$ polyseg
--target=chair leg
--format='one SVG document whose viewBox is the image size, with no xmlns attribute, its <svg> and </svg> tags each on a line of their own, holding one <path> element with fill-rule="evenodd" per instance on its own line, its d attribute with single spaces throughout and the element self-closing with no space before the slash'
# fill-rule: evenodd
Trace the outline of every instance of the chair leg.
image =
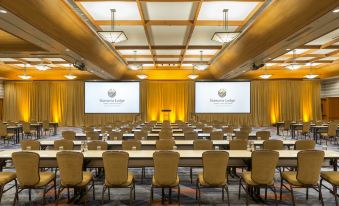
<svg viewBox="0 0 339 206">
<path fill-rule="evenodd" d="M 172 204 L 171 195 L 172 197 L 172 188 L 169 188 L 169 204 Z"/>
<path fill-rule="evenodd" d="M 308 200 L 309 192 L 309 188 L 306 188 L 306 200 Z"/>
<path fill-rule="evenodd" d="M 246 206 L 248 206 L 249 199 L 248 201 L 249 197 L 248 199 L 249 193 L 248 195 L 249 187 L 246 183 Z"/>
<path fill-rule="evenodd" d="M 151 189 L 150 201 L 150 205 L 152 205 L 153 199 L 153 189 L 154 191 L 153 186 L 152 184 Z"/>
<path fill-rule="evenodd" d="M 227 200 L 228 206 L 230 206 L 229 192 L 228 186 L 226 184 L 225 188 L 227 196 Z"/>
<path fill-rule="evenodd" d="M 193 182 L 193 169 L 194 168 L 190 167 L 190 175 L 191 185 Z"/>
<path fill-rule="evenodd" d="M 102 193 L 101 204 L 104 204 L 104 196 L 106 188 L 106 187 L 107 186 L 103 185 Z"/>
<path fill-rule="evenodd" d="M 56 177 L 54 180 L 54 198 L 56 202 L 57 196 L 57 192 L 56 181 Z"/>
<path fill-rule="evenodd" d="M 324 206 L 324 204 L 322 194 L 320 187 L 322 186 L 318 185 L 319 196 L 321 203 L 322 206 Z M 336 194 L 335 195 L 336 197 Z"/>
<path fill-rule="evenodd" d="M 178 205 L 180 206 L 180 185 L 178 185 L 178 194 L 177 192 L 178 198 L 177 196 L 178 201 Z"/>
<path fill-rule="evenodd" d="M 31 206 L 31 189 L 30 188 L 28 189 L 29 193 L 29 202 Z"/>
<path fill-rule="evenodd" d="M 47 185 L 46 185 L 43 190 L 42 204 L 43 206 L 44 204 L 44 202 L 46 194 Z"/>
<path fill-rule="evenodd" d="M 333 191 L 335 198 L 336 205 L 339 205 L 338 203 L 337 190 L 337 186 L 333 186 Z"/>
<path fill-rule="evenodd" d="M 19 202 L 18 191 L 18 185 L 16 179 L 15 182 L 15 194 L 14 201 L 13 205 L 17 205 L 15 204 Z"/>
<path fill-rule="evenodd" d="M 276 206 L 278 206 L 278 203 L 276 189 L 274 185 L 271 187 L 271 188 L 274 194 L 275 198 L 275 202 Z"/>
<path fill-rule="evenodd" d="M 291 191 L 292 205 L 295 206 L 295 202 L 294 195 L 293 188 L 291 185 L 290 191 Z"/>
<path fill-rule="evenodd" d="M 222 189 L 222 201 L 224 201 L 224 189 Z"/>
<path fill-rule="evenodd" d="M 165 193 L 164 192 L 164 188 L 162 186 L 161 190 L 162 188 L 162 201 L 161 199 L 162 203 L 163 205 L 164 203 L 164 199 Z"/>
<path fill-rule="evenodd" d="M 92 179 L 92 188 L 93 196 L 93 200 L 95 200 L 95 186 L 94 179 Z"/>
<path fill-rule="evenodd" d="M 241 188 L 242 180 L 241 182 L 242 178 L 240 178 L 239 182 L 239 186 L 238 199 L 240 199 Z"/>
<path fill-rule="evenodd" d="M 58 205 L 61 192 L 63 191 L 63 188 L 60 186 L 58 189 L 57 198 L 56 202 L 56 206 Z"/>
<path fill-rule="evenodd" d="M 132 196 L 133 192 L 132 194 L 133 190 L 133 187 L 131 185 L 130 190 L 130 199 L 129 197 L 130 201 L 130 205 L 132 205 Z"/>
<path fill-rule="evenodd" d="M 282 199 L 282 194 L 283 180 L 281 176 L 281 180 L 280 184 L 281 182 L 280 187 L 280 202 Z"/>
</svg>

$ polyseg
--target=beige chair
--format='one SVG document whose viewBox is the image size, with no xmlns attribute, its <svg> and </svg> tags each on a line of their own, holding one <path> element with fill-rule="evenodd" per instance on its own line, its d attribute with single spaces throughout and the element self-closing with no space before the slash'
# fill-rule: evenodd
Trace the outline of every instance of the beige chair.
<svg viewBox="0 0 339 206">
<path fill-rule="evenodd" d="M 4 140 L 4 144 L 5 143 L 7 139 L 9 145 L 9 141 L 12 140 L 13 140 L 13 143 L 15 143 L 15 134 L 13 133 L 8 133 L 7 128 L 7 126 L 5 124 L 1 123 L 0 124 L 0 137 Z"/>
<path fill-rule="evenodd" d="M 248 205 L 248 196 L 250 196 L 249 191 L 256 188 L 260 188 L 265 187 L 265 200 L 267 197 L 267 187 L 269 187 L 272 191 L 274 193 L 276 206 L 277 204 L 278 206 L 276 190 L 274 184 L 274 179 L 275 171 L 279 158 L 279 153 L 275 151 L 265 150 L 260 150 L 258 151 L 253 151 L 251 155 L 251 162 L 252 160 L 251 167 L 252 165 L 251 171 L 243 172 L 240 179 L 239 184 L 239 194 L 238 198 L 240 199 L 241 186 L 246 193 L 246 205 Z M 245 183 L 246 187 L 241 183 L 243 182 Z"/>
<path fill-rule="evenodd" d="M 75 140 L 76 133 L 73 131 L 62 131 L 62 137 L 67 140 L 73 140 L 71 141 Z"/>
<path fill-rule="evenodd" d="M 323 171 L 325 172 L 321 172 L 320 188 L 320 190 L 322 186 L 323 186 L 329 190 L 334 196 L 336 205 L 338 206 L 339 204 L 337 193 L 337 189 L 339 185 L 339 172 L 337 171 Z M 323 184 L 323 182 L 324 180 L 330 184 L 331 184 L 333 189 L 332 190 Z"/>
<path fill-rule="evenodd" d="M 295 150 L 311 150 L 315 149 L 315 146 L 316 144 L 314 140 L 297 140 L 295 143 Z"/>
<path fill-rule="evenodd" d="M 307 136 L 310 137 L 310 129 L 311 125 L 310 122 L 303 122 L 302 128 L 301 130 L 297 130 L 297 131 L 299 135 L 297 136 L 304 136 L 304 138 L 305 140 Z"/>
<path fill-rule="evenodd" d="M 138 131 L 134 133 L 134 139 L 139 140 L 146 140 L 148 136 L 148 132 L 142 131 Z"/>
<path fill-rule="evenodd" d="M 229 134 L 233 134 L 234 128 L 233 126 L 228 126 L 223 128 L 223 132 Z"/>
<path fill-rule="evenodd" d="M 192 132 L 195 130 L 191 127 L 185 127 L 183 128 L 182 129 L 183 133 Z"/>
<path fill-rule="evenodd" d="M 224 138 L 224 133 L 221 131 L 214 131 L 210 133 L 210 139 L 213 140 L 223 140 Z"/>
<path fill-rule="evenodd" d="M 87 205 L 88 190 L 93 189 L 93 200 L 95 200 L 95 191 L 93 175 L 91 172 L 83 172 L 83 166 L 84 158 L 82 152 L 64 151 L 59 151 L 56 156 L 58 166 L 60 173 L 60 185 L 58 189 L 57 200 L 56 205 L 58 205 L 59 200 L 61 192 L 66 188 L 69 189 L 69 188 L 80 189 L 85 190 L 85 205 Z M 90 188 L 87 187 L 91 182 L 92 184 Z"/>
<path fill-rule="evenodd" d="M 249 126 L 241 126 L 240 128 L 240 132 L 251 133 L 252 132 L 252 128 Z"/>
<path fill-rule="evenodd" d="M 202 130 L 203 133 L 211 133 L 213 131 L 213 127 L 203 127 Z"/>
<path fill-rule="evenodd" d="M 49 136 L 53 130 L 53 127 L 50 127 L 50 124 L 48 120 L 44 120 L 42 123 L 42 128 L 45 133 L 46 136 L 47 132 L 49 133 Z"/>
<path fill-rule="evenodd" d="M 92 141 L 87 143 L 88 150 L 107 150 L 108 148 L 108 143 L 103 141 Z"/>
<path fill-rule="evenodd" d="M 265 140 L 263 143 L 263 149 L 268 150 L 284 150 L 284 148 L 283 141 L 279 140 Z"/>
<path fill-rule="evenodd" d="M 331 122 L 328 126 L 328 128 L 327 133 L 321 133 L 321 139 L 324 139 L 326 142 L 326 146 L 328 141 L 328 140 L 333 142 L 336 141 L 337 132 L 336 131 L 338 126 L 337 123 L 333 122 Z"/>
<path fill-rule="evenodd" d="M 73 150 L 74 146 L 74 145 L 73 141 L 64 139 L 60 139 L 62 140 L 55 140 L 54 143 L 54 150 Z"/>
<path fill-rule="evenodd" d="M 121 132 L 113 131 L 107 134 L 109 134 L 109 140 L 122 140 L 123 138 L 123 133 Z"/>
<path fill-rule="evenodd" d="M 128 169 L 129 155 L 127 152 L 117 151 L 107 151 L 102 154 L 102 155 L 105 174 L 105 178 L 103 187 L 102 196 L 102 205 L 104 202 L 104 196 L 106 189 L 108 189 L 109 199 L 110 201 L 110 188 L 130 188 L 130 196 L 129 198 L 130 202 L 130 206 L 132 202 L 132 192 L 133 194 L 133 198 L 135 201 L 135 184 L 134 177 L 133 173 L 129 172 Z"/>
<path fill-rule="evenodd" d="M 235 140 L 231 140 L 229 143 L 230 150 L 247 150 L 247 146 L 248 142 L 245 140 L 237 139 Z"/>
<path fill-rule="evenodd" d="M 27 139 L 30 135 L 31 138 L 33 138 L 33 136 L 37 136 L 37 131 L 33 129 L 32 131 L 31 126 L 29 122 L 23 122 L 22 124 L 23 134 L 26 135 Z"/>
<path fill-rule="evenodd" d="M 262 140 L 269 140 L 271 135 L 270 132 L 271 131 L 257 131 L 256 133 L 256 137 L 258 141 L 259 139 Z"/>
<path fill-rule="evenodd" d="M 140 150 L 141 148 L 141 141 L 139 140 L 129 139 L 131 140 L 126 140 L 122 141 L 122 149 L 125 150 L 133 150 L 133 146 L 136 150 Z"/>
<path fill-rule="evenodd" d="M 290 129 L 292 121 L 288 120 L 289 121 L 284 121 L 284 124 L 282 133 L 284 136 L 284 132 L 286 132 L 286 136 L 288 136 L 288 134 L 290 131 Z"/>
<path fill-rule="evenodd" d="M 6 192 L 13 188 L 13 187 L 17 188 L 16 173 L 14 172 L 0 172 L 0 205 L 1 203 L 2 195 Z M 14 181 L 14 186 L 8 187 L 10 188 L 5 189 L 5 186 L 9 183 L 11 182 Z"/>
<path fill-rule="evenodd" d="M 93 132 L 94 130 L 94 128 L 92 127 L 86 127 L 84 128 L 83 129 L 84 134 L 85 133 L 89 132 Z"/>
<path fill-rule="evenodd" d="M 197 139 L 198 140 L 194 140 L 193 143 L 193 149 L 196 150 L 213 150 L 213 142 L 211 140 Z"/>
<path fill-rule="evenodd" d="M 222 190 L 222 199 L 224 202 L 224 192 L 226 189 L 227 195 L 227 200 L 228 205 L 230 205 L 229 200 L 229 193 L 227 183 L 227 178 L 226 171 L 228 163 L 229 155 L 230 154 L 224 151 L 207 151 L 202 154 L 203 166 L 203 172 L 198 174 L 197 183 L 196 198 L 199 202 L 199 206 L 201 202 L 201 188 L 221 188 Z"/>
<path fill-rule="evenodd" d="M 156 143 L 156 150 L 173 150 L 173 148 L 175 145 L 175 141 L 171 139 L 159 139 L 161 140 L 157 140 Z"/>
<path fill-rule="evenodd" d="M 239 139 L 247 141 L 249 137 L 249 133 L 248 132 L 238 131 L 240 132 L 235 132 L 235 139 Z"/>
<path fill-rule="evenodd" d="M 112 130 L 112 128 L 110 127 L 101 127 L 101 132 L 102 134 L 111 132 Z"/>
<path fill-rule="evenodd" d="M 282 172 L 281 175 L 280 200 L 282 196 L 282 188 L 284 187 L 291 192 L 292 200 L 292 204 L 295 205 L 294 194 L 294 188 L 306 188 L 306 199 L 308 199 L 308 188 L 312 188 L 319 192 L 319 198 L 321 201 L 322 205 L 324 205 L 319 183 L 318 182 L 319 178 L 322 164 L 324 160 L 324 151 L 314 150 L 306 150 L 298 152 L 297 157 L 297 171 L 292 171 Z M 285 180 L 289 185 L 289 187 L 284 184 Z"/>
<path fill-rule="evenodd" d="M 86 132 L 86 136 L 87 140 L 99 140 L 99 134 L 100 133 L 96 132 L 92 131 L 94 132 Z"/>
<path fill-rule="evenodd" d="M 40 150 L 40 142 L 35 140 L 22 140 L 20 141 L 21 149 L 24 150 Z"/>
<path fill-rule="evenodd" d="M 173 138 L 173 134 L 172 131 L 160 131 L 159 134 L 159 139 L 172 139 Z"/>
<path fill-rule="evenodd" d="M 132 133 L 132 129 L 134 128 L 131 127 L 124 127 L 119 130 L 123 133 Z"/>
<path fill-rule="evenodd" d="M 13 152 L 12 157 L 13 162 L 16 172 L 17 179 L 19 184 L 17 185 L 14 203 L 15 206 L 19 200 L 19 193 L 27 188 L 29 192 L 29 203 L 31 204 L 32 197 L 31 196 L 31 189 L 43 189 L 42 206 L 44 203 L 45 195 L 52 189 L 54 189 L 55 197 L 56 199 L 56 178 L 54 173 L 50 172 L 40 172 L 39 166 L 40 162 L 40 158 L 39 154 L 32 152 L 21 151 L 19 152 Z M 49 189 L 48 186 L 51 182 L 53 184 Z"/>
<path fill-rule="evenodd" d="M 154 169 L 154 174 L 152 179 L 151 190 L 151 196 L 150 201 L 152 204 L 153 198 L 153 194 L 154 188 L 162 188 L 162 204 L 164 204 L 164 190 L 165 188 L 169 188 L 169 202 L 171 205 L 171 196 L 172 188 L 178 187 L 178 201 L 180 205 L 180 187 L 178 173 L 178 167 L 179 163 L 180 155 L 178 152 L 170 151 L 159 151 L 153 153 Z"/>
<path fill-rule="evenodd" d="M 198 135 L 197 132 L 193 132 L 195 131 L 191 132 L 188 132 L 184 133 L 184 136 L 185 140 L 194 140 L 198 139 Z"/>
</svg>

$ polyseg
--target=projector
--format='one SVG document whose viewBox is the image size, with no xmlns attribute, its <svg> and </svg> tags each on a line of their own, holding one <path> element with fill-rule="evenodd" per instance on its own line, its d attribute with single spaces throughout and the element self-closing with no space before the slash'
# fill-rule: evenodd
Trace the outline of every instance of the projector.
<svg viewBox="0 0 339 206">
<path fill-rule="evenodd" d="M 76 62 L 72 65 L 79 70 L 83 71 L 87 70 L 85 68 L 85 64 L 81 62 Z"/>
<path fill-rule="evenodd" d="M 254 62 L 252 65 L 252 70 L 257 70 L 264 66 L 266 65 L 262 63 L 263 64 L 256 65 Z"/>
</svg>

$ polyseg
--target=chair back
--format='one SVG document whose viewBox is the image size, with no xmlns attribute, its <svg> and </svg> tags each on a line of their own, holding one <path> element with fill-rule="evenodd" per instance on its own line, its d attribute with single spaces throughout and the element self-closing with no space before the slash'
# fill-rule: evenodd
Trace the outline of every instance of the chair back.
<svg viewBox="0 0 339 206">
<path fill-rule="evenodd" d="M 135 150 L 140 150 L 141 148 L 141 141 L 139 140 L 129 139 L 131 140 L 123 140 L 122 143 L 122 149 L 125 150 L 132 150 L 134 146 L 137 149 Z"/>
<path fill-rule="evenodd" d="M 329 122 L 328 129 L 328 136 L 332 137 L 336 137 L 337 123 L 333 122 L 331 122 L 330 124 Z"/>
<path fill-rule="evenodd" d="M 275 172 L 276 167 L 279 159 L 279 153 L 275 151 L 269 150 L 258 150 L 252 152 L 252 164 L 251 177 L 254 182 L 258 184 L 267 185 L 272 184 Z"/>
<path fill-rule="evenodd" d="M 183 133 L 189 132 L 193 132 L 194 131 L 192 127 L 183 127 L 182 129 Z"/>
<path fill-rule="evenodd" d="M 251 133 L 252 132 L 252 128 L 248 126 L 243 126 L 240 128 L 240 132 Z"/>
<path fill-rule="evenodd" d="M 57 162 L 60 173 L 60 178 L 62 187 L 63 186 L 73 186 L 77 185 L 81 183 L 83 178 L 83 164 L 84 158 L 82 153 L 80 152 L 68 151 L 59 151 L 56 156 L 57 158 Z"/>
<path fill-rule="evenodd" d="M 22 140 L 20 141 L 21 149 L 23 150 L 27 150 L 27 147 L 30 147 L 30 150 L 40 150 L 40 142 L 35 140 Z"/>
<path fill-rule="evenodd" d="M 107 151 L 102 154 L 102 155 L 105 174 L 105 180 L 106 184 L 111 185 L 119 185 L 123 184 L 127 181 L 128 177 L 128 169 L 129 155 L 127 152 L 121 151 Z"/>
<path fill-rule="evenodd" d="M 62 140 L 55 140 L 54 143 L 54 150 L 59 150 L 61 146 L 63 149 L 64 150 L 73 150 L 74 144 L 72 140 L 60 139 Z"/>
<path fill-rule="evenodd" d="M 89 132 L 93 132 L 94 130 L 94 128 L 92 127 L 86 127 L 82 130 L 86 133 Z"/>
<path fill-rule="evenodd" d="M 124 127 L 120 129 L 122 133 L 131 133 L 132 132 L 132 128 L 130 127 Z"/>
<path fill-rule="evenodd" d="M 49 130 L 50 128 L 49 121 L 48 120 L 44 120 L 42 123 L 43 130 Z"/>
<path fill-rule="evenodd" d="M 314 140 L 297 140 L 295 143 L 295 150 L 311 150 L 315 149 L 315 146 L 316 144 Z"/>
<path fill-rule="evenodd" d="M 108 133 L 112 131 L 112 128 L 110 127 L 101 127 L 101 133 L 103 134 L 107 132 Z"/>
<path fill-rule="evenodd" d="M 256 134 L 256 138 L 259 139 L 258 137 L 260 137 L 261 140 L 269 140 L 270 136 L 271 136 L 270 131 L 257 131 Z"/>
<path fill-rule="evenodd" d="M 237 139 L 246 140 L 247 142 L 249 135 L 249 133 L 248 132 L 238 131 L 239 132 L 235 132 L 235 138 Z"/>
<path fill-rule="evenodd" d="M 234 129 L 233 126 L 229 126 L 224 128 L 223 129 L 224 132 L 230 134 L 228 133 L 233 133 Z"/>
<path fill-rule="evenodd" d="M 147 139 L 148 135 L 148 132 L 144 131 L 138 131 L 134 133 L 134 139 L 138 140 Z"/>
<path fill-rule="evenodd" d="M 324 160 L 324 151 L 316 150 L 306 150 L 298 152 L 297 159 L 297 179 L 300 183 L 308 185 L 316 185 L 319 179 L 321 167 Z"/>
<path fill-rule="evenodd" d="M 90 140 L 99 140 L 99 133 L 97 132 L 91 131 L 93 132 L 86 132 L 86 138 L 89 139 L 90 137 Z"/>
<path fill-rule="evenodd" d="M 285 121 L 284 122 L 284 130 L 289 130 L 291 125 L 291 121 L 289 120 Z"/>
<path fill-rule="evenodd" d="M 67 140 L 75 140 L 76 133 L 73 131 L 62 131 L 62 137 Z"/>
<path fill-rule="evenodd" d="M 283 150 L 284 148 L 283 141 L 279 140 L 275 140 L 276 139 L 272 140 L 265 140 L 263 143 L 263 149 L 268 150 Z"/>
<path fill-rule="evenodd" d="M 236 140 L 231 140 L 229 143 L 230 150 L 247 150 L 247 142 L 246 140 L 238 139 L 234 139 Z"/>
<path fill-rule="evenodd" d="M 159 134 L 159 139 L 172 139 L 173 134 L 172 131 L 160 131 Z"/>
<path fill-rule="evenodd" d="M 191 132 L 188 132 L 184 133 L 184 136 L 185 140 L 194 140 L 198 139 L 198 135 L 197 132 L 193 132 L 195 131 Z"/>
<path fill-rule="evenodd" d="M 1 123 L 0 124 L 0 136 L 4 137 L 5 136 L 7 135 L 7 126 L 5 124 Z"/>
<path fill-rule="evenodd" d="M 221 131 L 212 131 L 210 134 L 210 139 L 213 140 L 223 140 L 224 138 L 224 133 Z"/>
<path fill-rule="evenodd" d="M 107 150 L 108 148 L 108 143 L 103 141 L 92 141 L 87 143 L 88 149 L 89 150 L 98 150 L 98 147 L 100 147 L 99 151 L 100 150 Z"/>
<path fill-rule="evenodd" d="M 202 130 L 203 133 L 211 133 L 213 131 L 213 127 L 203 127 Z"/>
<path fill-rule="evenodd" d="M 302 131 L 304 133 L 308 133 L 310 130 L 310 126 L 311 126 L 310 122 L 303 122 Z"/>
<path fill-rule="evenodd" d="M 22 128 L 24 133 L 30 133 L 31 131 L 30 123 L 28 122 L 23 122 L 22 124 Z"/>
<path fill-rule="evenodd" d="M 112 131 L 108 133 L 109 135 L 109 140 L 116 140 L 114 139 L 118 140 L 122 140 L 123 138 L 123 133 L 121 132 L 116 131 Z"/>
<path fill-rule="evenodd" d="M 198 140 L 194 140 L 193 143 L 193 149 L 196 150 L 213 150 L 213 142 L 210 140 L 196 139 Z"/>
<path fill-rule="evenodd" d="M 20 185 L 23 187 L 32 187 L 39 183 L 40 180 L 39 167 L 40 158 L 39 154 L 33 152 L 19 151 L 21 152 L 16 152 L 12 153 L 12 158 L 14 166 L 16 171 L 16 175 Z"/>
<path fill-rule="evenodd" d="M 229 153 L 224 151 L 207 151 L 202 154 L 203 164 L 203 173 L 204 181 L 208 184 L 213 186 L 214 185 L 222 185 L 226 184 L 226 174 L 225 172 L 227 168 L 229 156 Z"/>
<path fill-rule="evenodd" d="M 178 172 L 178 167 L 179 163 L 180 155 L 178 152 L 170 151 L 159 151 L 153 153 L 154 169 L 154 178 L 157 183 L 161 186 L 170 186 L 176 183 Z"/>
<path fill-rule="evenodd" d="M 173 148 L 175 145 L 175 141 L 171 139 L 159 139 L 161 140 L 157 140 L 156 143 L 156 150 L 173 150 Z"/>
</svg>

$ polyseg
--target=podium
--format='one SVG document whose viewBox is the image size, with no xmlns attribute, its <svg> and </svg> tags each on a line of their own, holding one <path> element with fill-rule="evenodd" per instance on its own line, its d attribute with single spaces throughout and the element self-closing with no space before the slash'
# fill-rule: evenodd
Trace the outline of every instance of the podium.
<svg viewBox="0 0 339 206">
<path fill-rule="evenodd" d="M 169 109 L 162 109 L 164 110 L 160 110 L 164 113 L 163 117 L 164 116 L 163 122 L 165 120 L 170 120 L 169 116 L 170 118 L 170 114 L 171 110 Z"/>
</svg>

